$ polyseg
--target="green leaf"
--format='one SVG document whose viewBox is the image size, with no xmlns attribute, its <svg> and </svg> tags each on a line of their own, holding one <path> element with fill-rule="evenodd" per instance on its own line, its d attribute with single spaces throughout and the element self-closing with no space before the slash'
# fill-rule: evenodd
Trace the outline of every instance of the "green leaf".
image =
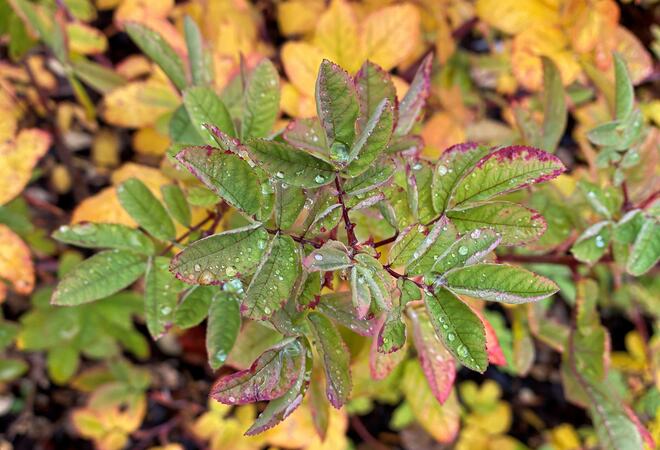
<svg viewBox="0 0 660 450">
<path fill-rule="evenodd" d="M 70 306 L 86 303 L 106 297 L 119 291 L 133 283 L 144 273 L 146 266 L 144 257 L 128 250 L 107 250 L 96 254 L 73 268 L 59 283 L 51 299 L 51 304 Z"/>
<path fill-rule="evenodd" d="M 406 94 L 399 105 L 399 117 L 395 131 L 395 135 L 402 136 L 408 134 L 419 117 L 426 103 L 426 100 L 430 93 L 431 85 L 432 54 L 428 54 L 421 63 Z"/>
<path fill-rule="evenodd" d="M 304 208 L 306 199 L 305 193 L 303 189 L 296 187 L 289 186 L 285 183 L 274 183 L 275 191 L 275 198 L 274 217 L 276 226 L 280 229 L 288 229 L 293 225 Z"/>
<path fill-rule="evenodd" d="M 182 190 L 176 184 L 170 184 L 161 186 L 161 192 L 166 207 L 171 216 L 181 224 L 186 227 L 190 227 L 191 221 L 191 212 Z"/>
<path fill-rule="evenodd" d="M 351 299 L 358 319 L 363 320 L 367 317 L 370 309 L 372 297 L 371 296 L 371 291 L 368 284 L 365 282 L 364 277 L 356 266 L 351 268 L 351 276 L 350 280 L 351 286 Z"/>
<path fill-rule="evenodd" d="M 433 175 L 432 186 L 432 201 L 434 209 L 436 213 L 443 213 L 446 209 L 448 205 L 450 197 L 455 188 L 456 184 L 464 177 L 467 172 L 473 168 L 478 161 L 489 153 L 489 148 L 473 143 L 464 143 L 455 145 L 444 151 L 440 156 L 436 164 Z"/>
<path fill-rule="evenodd" d="M 193 127 L 202 138 L 209 144 L 215 144 L 215 140 L 203 125 L 210 124 L 217 126 L 223 132 L 232 137 L 236 136 L 233 122 L 230 115 L 222 101 L 216 93 L 210 88 L 201 86 L 197 86 L 186 89 L 183 96 L 183 100 L 185 108 L 189 115 Z"/>
<path fill-rule="evenodd" d="M 380 262 L 376 259 L 364 253 L 361 253 L 354 256 L 357 270 L 357 285 L 364 283 L 368 287 L 371 296 L 379 310 L 388 311 L 392 308 L 392 300 L 389 285 L 391 280 L 390 276 L 385 270 Z"/>
<path fill-rule="evenodd" d="M 600 445 L 602 445 L 603 450 L 638 450 L 644 448 L 641 437 L 637 428 L 634 423 L 629 417 L 619 400 L 611 398 L 606 391 L 588 385 L 586 389 L 589 393 L 590 402 L 589 409 Z"/>
<path fill-rule="evenodd" d="M 326 133 L 328 142 L 331 148 L 336 145 L 343 146 L 346 153 L 355 140 L 355 123 L 359 114 L 359 106 L 353 81 L 347 72 L 337 65 L 325 59 L 320 65 L 316 86 L 316 96 L 317 114 Z"/>
<path fill-rule="evenodd" d="M 241 140 L 251 137 L 265 137 L 269 135 L 276 121 L 279 110 L 280 97 L 279 76 L 277 70 L 273 64 L 269 59 L 263 59 L 257 65 L 251 73 L 247 81 L 247 85 L 245 91 L 245 102 L 241 124 Z"/>
<path fill-rule="evenodd" d="M 70 346 L 64 346 L 60 347 L 55 347 L 48 352 L 47 359 L 47 364 L 49 377 L 57 384 L 65 384 L 76 372 L 80 363 L 78 350 Z"/>
<path fill-rule="evenodd" d="M 559 290 L 556 284 L 550 280 L 535 274 L 520 267 L 502 264 L 496 264 L 482 263 L 452 270 L 444 276 L 444 282 L 449 289 L 458 294 L 463 294 L 486 300 L 514 304 L 535 301 L 548 297 Z"/>
<path fill-rule="evenodd" d="M 311 325 L 311 329 L 315 339 L 314 343 L 317 350 L 323 359 L 326 378 L 326 394 L 330 402 L 335 408 L 339 409 L 345 404 L 349 397 L 352 385 L 350 371 L 350 353 L 339 332 L 332 323 L 323 315 L 316 312 L 310 312 L 307 317 Z"/>
<path fill-rule="evenodd" d="M 488 363 L 488 357 L 486 349 L 486 338 L 483 324 L 477 315 L 464 303 L 449 291 L 443 288 L 439 288 L 433 293 L 426 293 L 425 298 L 426 308 L 431 322 L 437 335 L 452 355 L 465 366 L 482 373 L 486 370 Z"/>
<path fill-rule="evenodd" d="M 353 178 L 347 179 L 343 184 L 343 188 L 346 195 L 351 196 L 359 196 L 379 188 L 387 183 L 393 176 L 395 168 L 391 161 L 383 161 L 383 162 L 375 165 L 371 165 L 368 169 L 358 176 Z"/>
<path fill-rule="evenodd" d="M 194 126 L 184 105 L 180 105 L 173 113 L 169 123 L 169 137 L 174 144 L 179 144 L 200 145 L 205 144 L 206 139 L 202 138 L 196 127 Z"/>
<path fill-rule="evenodd" d="M 462 205 L 466 203 L 486 200 L 494 196 L 520 189 L 531 184 L 547 181 L 561 174 L 566 169 L 561 161 L 555 156 L 532 147 L 518 146 L 512 146 L 499 149 L 482 158 L 470 172 L 457 185 L 452 196 L 453 205 Z"/>
<path fill-rule="evenodd" d="M 300 258 L 297 245 L 291 237 L 277 234 L 273 239 L 264 253 L 255 274 L 250 282 L 241 306 L 241 310 L 246 317 L 257 320 L 264 320 L 268 318 L 288 300 L 300 271 Z"/>
<path fill-rule="evenodd" d="M 349 176 L 354 177 L 359 175 L 369 168 L 386 147 L 390 139 L 392 133 L 394 120 L 393 107 L 386 98 L 379 104 L 374 112 L 350 149 L 348 158 L 349 164 L 345 171 Z"/>
<path fill-rule="evenodd" d="M 149 260 L 145 277 L 144 301 L 145 303 L 145 320 L 150 334 L 155 340 L 163 335 L 174 317 L 174 311 L 177 305 L 178 295 L 183 286 L 181 282 L 173 277 L 173 275 L 168 271 L 168 267 L 170 260 L 166 257 L 158 256 Z"/>
<path fill-rule="evenodd" d="M 543 131 L 540 146 L 543 150 L 554 153 L 564 133 L 567 122 L 567 111 L 564 88 L 558 68 L 550 58 L 542 57 L 543 69 L 543 105 L 544 109 L 543 120 Z"/>
<path fill-rule="evenodd" d="M 497 247 L 501 239 L 499 233 L 489 229 L 475 229 L 470 233 L 466 233 L 457 240 L 441 255 L 436 260 L 431 270 L 435 274 L 443 274 L 455 268 L 478 263 Z"/>
<path fill-rule="evenodd" d="M 444 216 L 439 221 L 435 223 L 424 239 L 415 249 L 407 263 L 406 269 L 406 273 L 410 275 L 421 275 L 429 272 L 437 261 L 457 239 L 457 233 L 455 227 Z"/>
<path fill-rule="evenodd" d="M 355 311 L 350 293 L 344 291 L 331 293 L 320 296 L 316 306 L 318 311 L 338 324 L 343 326 L 362 336 L 372 336 L 374 331 L 372 322 L 368 320 L 363 320 L 356 317 Z"/>
<path fill-rule="evenodd" d="M 200 146 L 198 147 L 188 147 L 176 155 L 176 159 L 181 163 L 206 186 L 225 200 L 231 205 L 251 215 L 256 214 L 259 210 L 261 202 L 261 187 L 258 176 L 248 163 L 236 155 L 222 151 L 216 148 L 208 146 Z"/>
<path fill-rule="evenodd" d="M 259 139 L 253 139 L 248 141 L 246 145 L 261 167 L 277 179 L 291 185 L 307 188 L 316 188 L 332 182 L 335 176 L 334 168 L 329 164 L 287 144 Z"/>
<path fill-rule="evenodd" d="M 264 410 L 257 418 L 252 426 L 246 431 L 245 435 L 250 436 L 260 433 L 276 425 L 288 417 L 301 404 L 311 379 L 312 373 L 312 358 L 304 356 L 304 363 L 298 374 L 294 385 L 282 396 L 274 400 L 270 401 Z M 311 353 L 309 346 L 305 343 L 304 354 Z"/>
<path fill-rule="evenodd" d="M 602 221 L 591 226 L 580 235 L 571 248 L 571 252 L 579 261 L 591 264 L 599 260 L 607 250 L 610 243 L 612 232 L 610 221 Z"/>
<path fill-rule="evenodd" d="M 87 222 L 71 225 L 72 226 L 64 225 L 54 232 L 52 237 L 61 242 L 86 248 L 99 248 L 129 250 L 148 255 L 153 254 L 155 250 L 153 243 L 145 234 L 140 231 L 127 226 L 118 224 L 96 223 Z"/>
<path fill-rule="evenodd" d="M 619 212 L 623 202 L 623 198 L 618 188 L 611 187 L 601 188 L 595 184 L 585 180 L 580 180 L 578 183 L 578 187 L 594 210 L 603 217 L 609 219 L 615 214 Z"/>
<path fill-rule="evenodd" d="M 0 358 L 0 382 L 8 382 L 17 379 L 27 372 L 29 367 L 25 361 L 19 359 L 11 358 Z"/>
<path fill-rule="evenodd" d="M 228 355 L 235 343 L 241 327 L 241 319 L 239 303 L 236 297 L 232 294 L 225 292 L 221 292 L 214 296 L 208 312 L 208 318 L 206 336 L 206 346 L 209 364 L 212 369 L 216 370 L 223 365 Z"/>
<path fill-rule="evenodd" d="M 384 99 L 388 100 L 390 105 L 396 105 L 396 90 L 389 74 L 379 66 L 367 60 L 363 64 L 355 76 L 355 83 L 360 108 L 360 112 L 357 125 L 359 130 L 364 130 L 367 126 L 367 122 L 374 114 Z"/>
<path fill-rule="evenodd" d="M 218 289 L 206 286 L 195 286 L 188 290 L 175 310 L 174 324 L 179 327 L 185 329 L 193 327 L 201 323 L 207 316 L 209 312 L 209 308 L 214 295 Z"/>
<path fill-rule="evenodd" d="M 328 240 L 322 247 L 314 250 L 304 259 L 303 264 L 306 270 L 310 272 L 323 271 L 333 271 L 347 268 L 352 266 L 352 262 L 345 245 L 341 242 L 332 240 Z"/>
<path fill-rule="evenodd" d="M 416 225 L 412 225 L 403 230 L 399 235 L 390 249 L 388 255 L 388 265 L 395 267 L 406 267 L 411 260 L 419 258 L 419 253 L 414 259 L 413 254 L 417 248 L 421 245 L 425 238 L 425 234 L 427 230 L 423 225 L 418 224 Z"/>
<path fill-rule="evenodd" d="M 318 118 L 305 118 L 301 119 L 296 119 L 289 123 L 289 124 L 283 133 L 283 137 L 286 142 L 295 147 L 306 150 L 309 153 L 327 162 L 331 162 L 329 152 L 329 148 L 324 130 Z"/>
<path fill-rule="evenodd" d="M 112 70 L 83 57 L 71 58 L 71 63 L 74 73 L 79 79 L 98 92 L 102 94 L 107 94 L 120 86 L 124 86 L 127 82 L 123 77 Z"/>
<path fill-rule="evenodd" d="M 206 60 L 201 32 L 195 21 L 187 14 L 184 18 L 184 33 L 188 55 L 190 71 L 192 78 L 193 85 L 206 85 L 210 80 L 210 78 Z"/>
<path fill-rule="evenodd" d="M 657 264 L 660 259 L 660 224 L 657 218 L 650 217 L 646 218 L 631 248 L 626 270 L 633 276 L 641 276 L 650 270 Z"/>
<path fill-rule="evenodd" d="M 632 112 L 634 104 L 634 88 L 625 62 L 619 53 L 614 53 L 614 60 L 615 82 L 615 117 L 619 120 L 625 120 Z"/>
<path fill-rule="evenodd" d="M 167 212 L 161 203 L 143 182 L 136 178 L 130 178 L 117 187 L 117 194 L 119 201 L 126 212 L 143 228 L 150 234 L 156 238 L 163 241 L 170 241 L 174 239 L 176 231 L 173 223 Z"/>
<path fill-rule="evenodd" d="M 402 320 L 398 309 L 389 312 L 386 316 L 382 326 L 379 330 L 377 336 L 377 352 L 386 354 L 395 352 L 403 348 L 406 342 L 406 325 Z"/>
<path fill-rule="evenodd" d="M 435 397 L 441 404 L 445 402 L 451 393 L 456 375 L 456 369 L 454 359 L 447 349 L 441 342 L 437 335 L 426 311 L 422 309 L 410 308 L 408 312 L 413 328 L 413 338 L 421 366 L 431 391 Z"/>
<path fill-rule="evenodd" d="M 266 246 L 268 238 L 268 233 L 261 225 L 257 224 L 231 230 L 204 238 L 191 244 L 173 258 L 170 265 L 170 270 L 182 281 L 192 284 L 215 285 L 222 284 L 237 277 L 243 277 L 254 273 Z"/>
<path fill-rule="evenodd" d="M 259 401 L 272 400 L 286 394 L 289 389 L 296 384 L 301 368 L 305 366 L 305 349 L 298 339 L 287 339 L 262 353 L 252 364 L 249 369 L 243 370 L 221 378 L 215 383 L 211 390 L 210 396 L 221 403 L 229 405 L 242 405 Z"/>
<path fill-rule="evenodd" d="M 129 22 L 125 24 L 125 30 L 141 51 L 145 54 L 161 68 L 172 82 L 179 90 L 183 90 L 187 83 L 184 65 L 180 58 L 174 50 L 163 38 L 159 33 L 137 22 Z"/>
<path fill-rule="evenodd" d="M 447 211 L 447 216 L 461 233 L 469 233 L 477 229 L 489 228 L 501 235 L 501 245 L 513 245 L 524 244 L 535 241 L 545 232 L 547 225 L 544 218 L 537 212 L 512 202 L 490 202 L 480 204 L 464 209 Z"/>
</svg>

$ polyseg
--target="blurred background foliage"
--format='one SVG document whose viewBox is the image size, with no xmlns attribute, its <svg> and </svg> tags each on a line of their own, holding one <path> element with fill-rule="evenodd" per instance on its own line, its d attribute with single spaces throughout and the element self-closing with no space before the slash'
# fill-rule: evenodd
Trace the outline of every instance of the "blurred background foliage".
<svg viewBox="0 0 660 450">
<path fill-rule="evenodd" d="M 486 311 L 507 362 L 502 368 L 490 368 L 484 377 L 461 371 L 456 391 L 442 407 L 433 399 L 418 363 L 409 359 L 383 381 L 371 380 L 367 340 L 350 335 L 354 394 L 347 408 L 331 411 L 325 441 L 318 437 L 307 403 L 281 425 L 253 438 L 241 435 L 257 414 L 255 406 L 229 407 L 205 400 L 214 371 L 207 367 L 202 326 L 174 330 L 154 344 L 147 338 L 140 295 L 125 292 L 80 308 L 64 309 L 48 305 L 54 282 L 86 255 L 57 244 L 48 236 L 58 225 L 88 221 L 137 225 L 116 200 L 116 185 L 137 176 L 160 200 L 162 187 L 176 180 L 185 190 L 195 224 L 215 202 L 201 186 L 175 169 L 167 154 L 172 148 L 172 120 L 183 105 L 177 84 L 133 44 L 126 32 L 127 24 L 138 23 L 155 31 L 187 62 L 186 21 L 192 19 L 200 31 L 206 80 L 232 109 L 232 83 L 264 57 L 273 59 L 281 75 L 281 114 L 272 131 L 280 131 L 293 119 L 315 115 L 314 87 L 319 64 L 325 57 L 355 73 L 366 58 L 391 72 L 400 99 L 424 54 L 434 52 L 432 89 L 424 120 L 415 126 L 424 141 L 423 156 L 436 159 L 449 145 L 469 140 L 495 145 L 528 144 L 556 153 L 571 170 L 535 192 L 528 202 L 548 218 L 548 232 L 532 246 L 536 253 L 572 248 L 577 258 L 589 264 L 611 349 L 608 383 L 633 407 L 658 443 L 660 437 L 660 369 L 658 327 L 660 289 L 657 267 L 634 283 L 602 259 L 597 244 L 575 239 L 599 220 L 619 220 L 622 203 L 648 209 L 658 198 L 660 101 L 657 97 L 660 48 L 659 5 L 657 1 L 569 0 L 475 0 L 358 1 L 127 0 L 0 0 L 0 297 L 3 316 L 0 331 L 0 445 L 18 448 L 83 448 L 92 444 L 101 449 L 145 448 L 174 450 L 184 448 L 241 449 L 278 448 L 333 449 L 349 448 L 568 449 L 597 448 L 596 436 L 583 410 L 567 403 L 560 386 L 559 361 L 576 290 L 568 268 L 537 264 L 533 268 L 561 284 L 563 301 Z M 627 65 L 637 98 L 638 115 L 626 123 L 625 150 L 609 138 L 600 141 L 588 132 L 617 118 L 614 53 Z M 245 368 L 272 340 L 268 329 L 244 330 L 228 361 L 234 368 Z M 648 245 L 659 245 L 657 233 Z"/>
</svg>

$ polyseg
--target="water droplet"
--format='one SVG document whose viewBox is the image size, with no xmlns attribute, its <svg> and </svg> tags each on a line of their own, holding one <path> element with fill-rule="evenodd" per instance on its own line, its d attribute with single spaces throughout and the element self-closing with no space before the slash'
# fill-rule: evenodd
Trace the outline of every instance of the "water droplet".
<svg viewBox="0 0 660 450">
<path fill-rule="evenodd" d="M 227 276 L 231 277 L 235 276 L 237 272 L 235 268 L 232 266 L 227 266 L 225 272 Z"/>
<path fill-rule="evenodd" d="M 606 245 L 605 244 L 603 237 L 601 235 L 597 235 L 599 236 L 596 236 L 595 243 L 598 248 L 602 248 Z"/>
<path fill-rule="evenodd" d="M 468 248 L 465 246 L 460 246 L 458 250 L 458 253 L 463 256 L 467 255 L 468 251 Z"/>
<path fill-rule="evenodd" d="M 275 174 L 277 178 L 283 179 L 284 177 L 284 173 L 280 171 L 279 171 Z"/>
<path fill-rule="evenodd" d="M 172 312 L 172 308 L 168 306 L 163 306 L 160 311 L 162 315 L 168 315 Z"/>
<path fill-rule="evenodd" d="M 315 180 L 316 183 L 320 184 L 324 182 L 325 182 L 325 177 L 319 174 L 319 175 L 316 176 L 314 180 Z"/>
<path fill-rule="evenodd" d="M 201 266 L 199 264 L 195 264 L 194 266 L 194 270 L 197 272 L 199 272 L 201 270 Z"/>
<path fill-rule="evenodd" d="M 265 307 L 264 309 L 264 313 L 267 315 L 269 315 L 271 313 L 271 309 L 269 307 Z"/>
<path fill-rule="evenodd" d="M 450 333 L 447 334 L 447 340 L 451 342 L 455 340 L 456 339 L 456 335 L 455 334 L 450 332 Z"/>
<path fill-rule="evenodd" d="M 227 356 L 226 352 L 224 350 L 220 350 L 215 354 L 215 358 L 218 362 L 222 363 L 226 360 Z"/>
<path fill-rule="evenodd" d="M 478 229 L 475 230 L 471 232 L 473 233 L 470 234 L 471 238 L 475 239 L 479 238 L 481 231 Z"/>
<path fill-rule="evenodd" d="M 315 254 L 314 257 L 315 260 L 319 261 L 323 260 L 323 256 L 320 254 Z"/>
<path fill-rule="evenodd" d="M 437 173 L 441 176 L 442 176 L 446 175 L 448 171 L 447 167 L 443 165 L 439 165 L 437 168 Z"/>
<path fill-rule="evenodd" d="M 466 346 L 462 344 L 457 347 L 457 351 L 458 355 L 462 357 L 466 357 L 468 354 L 468 350 Z"/>
</svg>

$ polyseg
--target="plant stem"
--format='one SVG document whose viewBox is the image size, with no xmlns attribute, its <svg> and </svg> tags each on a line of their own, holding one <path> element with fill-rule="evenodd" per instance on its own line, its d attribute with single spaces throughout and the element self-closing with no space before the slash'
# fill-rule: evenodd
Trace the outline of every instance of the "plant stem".
<svg viewBox="0 0 660 450">
<path fill-rule="evenodd" d="M 397 279 L 403 279 L 409 281 L 413 283 L 421 289 L 424 290 L 430 290 L 432 286 L 428 286 L 407 276 L 403 274 L 401 274 L 395 271 L 388 265 L 384 265 L 383 268 L 392 276 Z"/>
<path fill-rule="evenodd" d="M 347 235 L 349 246 L 355 250 L 358 243 L 354 230 L 355 225 L 351 222 L 348 213 L 348 209 L 345 204 L 343 196 L 344 195 L 343 186 L 342 188 L 338 175 L 335 178 L 335 184 L 338 194 L 338 199 L 341 206 L 342 211 L 342 215 Z"/>
<path fill-rule="evenodd" d="M 391 243 L 395 241 L 398 237 L 399 236 L 399 232 L 397 231 L 394 235 L 388 238 L 373 243 L 370 245 L 374 248 L 377 248 Z"/>
<path fill-rule="evenodd" d="M 362 422 L 358 416 L 351 416 L 350 421 L 353 428 L 363 441 L 371 447 L 376 450 L 389 450 L 387 446 L 378 441 L 367 429 Z"/>
<path fill-rule="evenodd" d="M 176 243 L 179 243 L 189 236 L 189 235 L 198 230 L 207 223 L 213 219 L 217 217 L 218 214 L 214 212 L 209 212 L 206 217 L 196 224 L 190 227 L 187 231 L 177 238 L 160 253 L 161 256 L 166 254 L 171 251 Z"/>
<path fill-rule="evenodd" d="M 315 248 L 320 248 L 323 244 L 310 240 L 306 239 L 300 236 L 295 235 L 286 233 L 284 233 L 280 230 L 276 229 L 266 229 L 267 232 L 272 235 L 277 234 L 282 234 L 290 237 L 296 242 L 313 246 Z"/>
</svg>

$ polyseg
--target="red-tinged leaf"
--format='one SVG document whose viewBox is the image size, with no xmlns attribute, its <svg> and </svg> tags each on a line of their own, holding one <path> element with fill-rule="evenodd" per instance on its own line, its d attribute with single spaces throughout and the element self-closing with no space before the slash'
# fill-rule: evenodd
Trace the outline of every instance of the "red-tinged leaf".
<svg viewBox="0 0 660 450">
<path fill-rule="evenodd" d="M 188 147 L 177 154 L 176 159 L 184 165 L 188 170 L 211 190 L 217 194 L 233 206 L 251 215 L 259 211 L 261 199 L 261 186 L 257 175 L 248 163 L 235 154 L 227 153 L 210 146 L 200 146 L 196 147 Z"/>
<path fill-rule="evenodd" d="M 396 122 L 398 109 L 396 91 L 389 74 L 379 66 L 369 61 L 365 62 L 355 76 L 355 81 L 360 109 L 360 115 L 358 119 L 358 130 L 364 130 L 368 120 L 373 114 L 382 100 L 387 99 L 394 108 L 395 115 L 394 120 Z"/>
<path fill-rule="evenodd" d="M 369 365 L 372 378 L 376 380 L 381 380 L 386 378 L 405 358 L 407 354 L 407 348 L 405 345 L 405 324 L 404 327 L 404 338 L 403 345 L 398 347 L 394 350 L 384 353 L 381 349 L 381 338 L 386 321 L 384 318 L 380 325 L 380 330 L 377 338 L 372 339 L 371 349 L 370 347 Z"/>
<path fill-rule="evenodd" d="M 348 400 L 352 384 L 350 370 L 350 353 L 339 332 L 329 319 L 323 315 L 316 312 L 311 312 L 308 316 L 312 332 L 315 338 L 315 347 L 323 359 L 326 377 L 326 394 L 331 404 L 338 409 L 342 407 Z"/>
<path fill-rule="evenodd" d="M 406 342 L 406 325 L 401 319 L 399 310 L 397 309 L 391 311 L 385 316 L 382 319 L 379 324 L 376 342 L 378 351 L 385 354 L 395 352 L 402 348 Z"/>
<path fill-rule="evenodd" d="M 488 320 L 479 309 L 471 307 L 473 311 L 483 323 L 486 337 L 486 347 L 489 363 L 496 365 L 505 366 L 507 363 L 505 356 L 500 345 L 499 340 L 493 327 Z"/>
<path fill-rule="evenodd" d="M 474 202 L 486 200 L 494 196 L 517 190 L 535 183 L 539 183 L 556 177 L 566 170 L 562 162 L 555 156 L 536 148 L 523 146 L 510 146 L 495 151 L 483 157 L 465 177 L 455 187 L 450 203 L 456 206 Z"/>
<path fill-rule="evenodd" d="M 304 119 L 297 119 L 290 122 L 283 133 L 283 137 L 286 142 L 294 146 L 305 150 L 313 154 L 318 158 L 326 160 L 326 162 L 330 162 L 330 158 L 327 140 L 324 130 L 318 118 L 306 118 Z"/>
<path fill-rule="evenodd" d="M 373 320 L 365 320 L 356 318 L 351 296 L 350 292 L 336 292 L 321 296 L 316 309 L 323 314 L 331 319 L 338 324 L 343 326 L 360 335 L 367 337 L 373 336 L 374 330 L 374 325 Z"/>
<path fill-rule="evenodd" d="M 430 93 L 431 82 L 432 54 L 428 54 L 424 59 L 420 65 L 414 78 L 406 94 L 400 104 L 399 109 L 399 119 L 394 133 L 399 136 L 408 134 L 419 117 L 428 97 Z"/>
<path fill-rule="evenodd" d="M 257 418 L 251 427 L 246 431 L 245 435 L 250 436 L 255 435 L 273 427 L 284 420 L 300 406 L 309 385 L 312 373 L 312 358 L 305 356 L 311 354 L 311 350 L 305 341 L 302 345 L 303 363 L 295 378 L 294 384 L 291 387 L 285 394 L 278 398 L 270 401 L 264 410 Z"/>
<path fill-rule="evenodd" d="M 328 428 L 330 417 L 330 406 L 323 388 L 323 382 L 324 376 L 321 368 L 315 367 L 312 373 L 312 377 L 310 386 L 309 405 L 315 429 L 322 441 L 325 440 Z"/>
<path fill-rule="evenodd" d="M 439 340 L 429 319 L 428 315 L 424 310 L 418 309 L 410 309 L 409 312 L 413 327 L 413 339 L 419 356 L 420 362 L 429 386 L 434 396 L 440 403 L 444 403 L 451 393 L 454 384 L 456 373 L 455 360 Z"/>
<path fill-rule="evenodd" d="M 446 209 L 448 205 L 450 197 L 456 186 L 468 171 L 472 169 L 479 160 L 489 153 L 489 149 L 487 147 L 474 143 L 469 142 L 455 145 L 445 150 L 440 156 L 435 166 L 432 183 L 432 201 L 434 209 L 436 213 L 443 213 Z"/>
<path fill-rule="evenodd" d="M 646 445 L 651 449 L 656 448 L 655 442 L 653 436 L 640 420 L 638 416 L 635 413 L 629 406 L 624 404 L 623 407 L 625 412 L 629 418 L 633 423 Z"/>
<path fill-rule="evenodd" d="M 297 340 L 287 340 L 266 351 L 254 361 L 250 368 L 221 378 L 212 387 L 210 395 L 213 399 L 228 405 L 239 405 L 274 399 L 282 396 L 296 383 L 300 370 L 304 365 L 305 357 L 303 345 Z"/>
</svg>

